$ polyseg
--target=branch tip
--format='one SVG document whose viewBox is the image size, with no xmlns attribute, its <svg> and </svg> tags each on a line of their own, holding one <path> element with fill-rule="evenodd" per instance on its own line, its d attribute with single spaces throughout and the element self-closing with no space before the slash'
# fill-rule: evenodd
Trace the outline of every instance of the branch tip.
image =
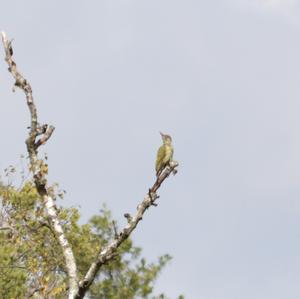
<svg viewBox="0 0 300 299">
<path fill-rule="evenodd" d="M 5 42 L 7 40 L 6 33 L 3 31 L 1 31 L 1 34 L 3 42 Z"/>
<path fill-rule="evenodd" d="M 117 227 L 116 222 L 114 219 L 112 222 L 114 233 L 115 238 L 119 237 L 118 236 L 118 231 Z"/>
<path fill-rule="evenodd" d="M 68 240 L 65 235 L 63 228 L 58 217 L 53 197 L 49 193 L 47 189 L 47 182 L 46 177 L 48 170 L 46 165 L 41 165 L 40 160 L 38 157 L 38 147 L 43 144 L 45 144 L 52 134 L 54 130 L 54 126 L 44 126 L 40 129 L 38 121 L 37 109 L 33 99 L 31 84 L 24 78 L 17 68 L 17 66 L 12 57 L 13 53 L 12 44 L 11 46 L 12 41 L 9 41 L 4 30 L 1 33 L 5 54 L 5 60 L 8 65 L 8 69 L 15 81 L 14 87 L 20 88 L 25 94 L 27 104 L 30 114 L 30 120 L 31 120 L 29 136 L 26 140 L 27 150 L 29 155 L 30 165 L 30 170 L 33 174 L 34 181 L 37 191 L 42 198 L 47 214 L 49 222 L 55 234 L 64 255 L 65 265 L 67 269 L 68 281 L 68 299 L 74 299 L 78 291 L 77 276 L 77 266 L 73 252 Z M 37 135 L 42 135 L 40 139 L 36 141 Z"/>
<path fill-rule="evenodd" d="M 132 217 L 129 213 L 125 213 L 124 216 L 127 220 L 128 223 L 131 223 L 132 219 Z"/>
</svg>

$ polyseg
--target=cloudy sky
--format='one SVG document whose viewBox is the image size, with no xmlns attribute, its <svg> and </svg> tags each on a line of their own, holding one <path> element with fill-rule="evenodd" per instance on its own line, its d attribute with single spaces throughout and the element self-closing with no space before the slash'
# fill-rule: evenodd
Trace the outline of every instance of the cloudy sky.
<svg viewBox="0 0 300 299">
<path fill-rule="evenodd" d="M 171 134 L 174 140 L 175 157 L 180 163 L 178 175 L 169 179 L 160 191 L 159 206 L 149 211 L 133 236 L 136 244 L 144 248 L 144 255 L 151 261 L 165 252 L 175 257 L 157 281 L 156 292 L 164 291 L 173 299 L 182 292 L 189 299 L 292 299 L 300 297 L 300 39 L 300 5 L 298 0 L 181 0 L 40 1 L 36 0 L 18 1 L 12 0 L 1 3 L 0 26 L 14 41 L 15 57 L 21 70 L 31 82 L 42 122 L 49 122 L 57 128 L 45 149 L 49 156 L 51 182 L 58 181 L 67 192 L 63 205 L 80 206 L 84 221 L 95 214 L 105 201 L 122 226 L 124 212 L 133 212 L 154 180 L 154 161 L 157 148 L 160 144 L 159 130 Z M 29 118 L 22 92 L 11 93 L 12 81 L 2 58 L 0 62 L 0 125 L 2 138 L 0 168 L 18 163 L 20 154 L 25 153 L 24 141 Z"/>
</svg>

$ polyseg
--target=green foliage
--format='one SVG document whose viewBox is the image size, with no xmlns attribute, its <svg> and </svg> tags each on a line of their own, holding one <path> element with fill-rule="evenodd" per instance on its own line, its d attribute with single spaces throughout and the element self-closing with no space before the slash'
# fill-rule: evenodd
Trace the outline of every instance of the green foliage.
<svg viewBox="0 0 300 299">
<path fill-rule="evenodd" d="M 33 295 L 31 298 L 66 298 L 66 270 L 64 266 L 63 255 L 47 219 L 43 204 L 31 180 L 29 180 L 18 189 L 10 184 L 4 185 L 0 181 L 0 299 L 24 298 Z M 165 296 L 151 297 L 154 283 L 162 269 L 171 258 L 167 255 L 160 257 L 156 263 L 148 263 L 141 255 L 141 248 L 135 247 L 131 239 L 127 239 L 119 249 L 118 254 L 113 261 L 103 267 L 91 288 L 88 297 L 95 299 L 167 298 Z M 66 208 L 60 207 L 58 214 L 67 236 L 72 246 L 77 263 L 80 279 L 84 276 L 90 265 L 94 261 L 97 254 L 114 236 L 114 228 L 110 211 L 105 207 L 86 224 L 79 224 L 80 213 L 76 208 Z M 53 195 L 61 196 L 55 185 L 50 189 Z"/>
<path fill-rule="evenodd" d="M 1 213 L 0 217 L 2 225 L 8 228 L 0 231 L 1 244 L 0 251 L 0 267 L 4 272 L 1 273 L 0 280 L 1 290 L 3 294 L 2 298 L 21 298 L 38 289 L 39 293 L 46 298 L 51 293 L 59 295 L 62 293 L 65 277 L 63 273 L 63 261 L 61 257 L 60 250 L 53 233 L 51 230 L 43 209 L 41 200 L 38 195 L 35 188 L 31 182 L 27 182 L 18 190 L 12 186 L 2 187 L 0 190 L 1 204 Z M 5 280 L 10 281 L 13 286 L 6 285 Z"/>
</svg>

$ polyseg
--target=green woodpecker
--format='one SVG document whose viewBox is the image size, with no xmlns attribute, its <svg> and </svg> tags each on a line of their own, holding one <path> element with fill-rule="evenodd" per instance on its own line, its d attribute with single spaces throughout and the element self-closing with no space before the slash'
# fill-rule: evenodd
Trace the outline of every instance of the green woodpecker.
<svg viewBox="0 0 300 299">
<path fill-rule="evenodd" d="M 172 140 L 171 136 L 161 133 L 160 133 L 162 137 L 163 143 L 163 145 L 158 149 L 156 163 L 156 176 L 159 177 L 162 172 L 165 168 L 172 160 L 173 156 L 173 152 L 174 152 L 172 144 Z"/>
</svg>

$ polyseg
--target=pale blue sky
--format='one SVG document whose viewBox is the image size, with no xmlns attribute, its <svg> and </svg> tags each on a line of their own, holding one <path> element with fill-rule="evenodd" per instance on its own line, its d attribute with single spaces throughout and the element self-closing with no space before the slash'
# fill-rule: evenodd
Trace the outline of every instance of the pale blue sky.
<svg viewBox="0 0 300 299">
<path fill-rule="evenodd" d="M 178 175 L 169 179 L 160 191 L 159 206 L 149 211 L 133 235 L 136 244 L 144 247 L 144 254 L 150 261 L 165 252 L 175 257 L 157 282 L 156 292 L 165 291 L 172 299 L 182 292 L 189 299 L 295 299 L 300 297 L 300 24 L 299 0 L 248 0 L 178 1 L 174 0 L 58 1 L 10 1 L 1 3 L 0 28 L 14 39 L 15 57 L 20 68 L 32 84 L 41 120 L 56 125 L 56 131 L 46 147 L 49 158 L 51 180 L 59 182 L 68 191 L 64 205 L 80 205 L 84 220 L 96 213 L 104 201 L 111 208 L 115 217 L 124 223 L 123 212 L 133 212 L 154 180 L 154 163 L 156 151 L 160 143 L 159 130 L 171 134 L 174 140 L 175 157 L 180 163 Z M 28 114 L 22 92 L 11 93 L 12 80 L 2 58 L 0 64 L 0 122 L 2 140 L 0 168 L 17 163 L 19 155 L 25 152 L 24 140 L 28 123 Z"/>
</svg>

